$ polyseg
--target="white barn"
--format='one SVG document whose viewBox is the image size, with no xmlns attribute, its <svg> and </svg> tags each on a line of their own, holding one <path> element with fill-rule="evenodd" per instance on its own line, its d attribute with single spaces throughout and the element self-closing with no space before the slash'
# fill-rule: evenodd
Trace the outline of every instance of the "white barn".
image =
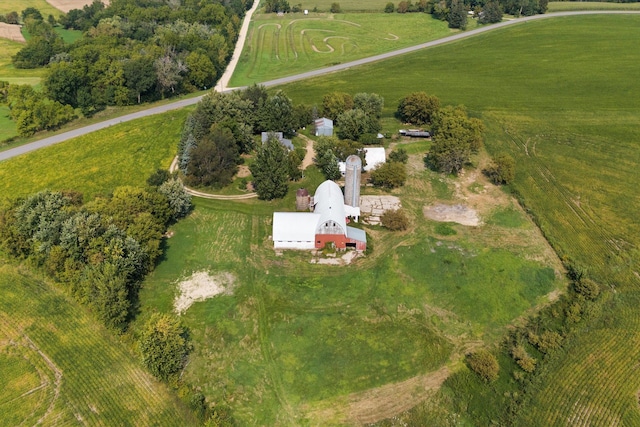
<svg viewBox="0 0 640 427">
<path fill-rule="evenodd" d="M 338 249 L 344 249 L 351 247 L 361 251 L 366 250 L 366 233 L 362 230 L 347 226 L 348 216 L 359 216 L 360 212 L 358 208 L 347 207 L 344 203 L 344 197 L 340 188 L 335 182 L 328 180 L 318 186 L 313 199 L 313 212 L 309 213 L 299 212 L 273 212 L 273 222 L 272 237 L 275 249 L 320 249 L 330 242 Z"/>
</svg>

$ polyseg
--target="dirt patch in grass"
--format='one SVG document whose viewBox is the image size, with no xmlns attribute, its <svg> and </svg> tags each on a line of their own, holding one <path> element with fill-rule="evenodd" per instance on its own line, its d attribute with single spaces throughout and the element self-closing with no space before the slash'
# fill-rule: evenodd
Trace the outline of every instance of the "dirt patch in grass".
<svg viewBox="0 0 640 427">
<path fill-rule="evenodd" d="M 93 2 L 93 0 L 46 0 L 48 3 L 57 9 L 62 11 L 62 12 L 66 13 L 73 9 L 82 9 L 86 5 L 91 5 Z M 109 0 L 100 0 L 105 6 L 109 6 Z"/>
<path fill-rule="evenodd" d="M 244 178 L 250 176 L 251 174 L 249 167 L 246 165 L 242 165 L 238 166 L 238 171 L 236 175 L 239 178 Z"/>
<path fill-rule="evenodd" d="M 477 212 L 473 209 L 461 204 L 452 205 L 438 204 L 425 207 L 423 211 L 425 216 L 426 217 L 435 221 L 444 222 L 453 222 L 468 226 L 476 226 L 480 225 L 480 219 Z"/>
<path fill-rule="evenodd" d="M 225 272 L 217 274 L 213 276 L 204 271 L 194 273 L 187 279 L 178 283 L 178 294 L 175 299 L 174 306 L 175 311 L 179 314 L 183 314 L 194 302 L 203 301 L 218 295 L 228 295 L 232 293 L 236 278 L 230 273 Z"/>
<path fill-rule="evenodd" d="M 0 22 L 0 38 L 8 39 L 12 41 L 19 42 L 27 42 L 21 32 L 21 26 L 17 25 L 9 24 Z"/>
</svg>

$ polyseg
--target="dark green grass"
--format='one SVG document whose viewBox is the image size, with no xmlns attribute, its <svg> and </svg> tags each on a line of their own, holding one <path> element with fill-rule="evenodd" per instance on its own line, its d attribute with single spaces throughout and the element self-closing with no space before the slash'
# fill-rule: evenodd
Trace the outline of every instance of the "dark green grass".
<svg viewBox="0 0 640 427">
<path fill-rule="evenodd" d="M 433 19 L 430 14 L 340 14 L 334 15 L 312 14 L 308 16 L 301 14 L 289 14 L 285 17 L 278 17 L 274 14 L 266 15 L 257 15 L 252 21 L 247 43 L 230 82 L 230 86 L 242 86 L 341 63 L 421 43 L 446 36 L 452 33 L 445 22 Z"/>
<path fill-rule="evenodd" d="M 180 110 L 118 125 L 50 147 L 0 163 L 0 194 L 2 198 L 22 196 L 48 188 L 53 190 L 73 189 L 82 192 L 87 199 L 97 194 L 110 192 L 118 185 L 141 185 L 157 168 L 168 168 L 174 156 L 182 125 L 187 114 L 188 110 Z"/>
<path fill-rule="evenodd" d="M 0 142 L 6 140 L 15 136 L 17 132 L 15 123 L 9 118 L 10 111 L 7 106 L 0 106 Z"/>
<path fill-rule="evenodd" d="M 63 40 L 66 44 L 70 44 L 82 38 L 82 31 L 65 29 L 61 27 L 55 27 L 54 30 L 57 34 L 61 36 Z"/>
<path fill-rule="evenodd" d="M 101 327 L 85 312 L 59 292 L 31 276 L 22 274 L 17 268 L 7 265 L 0 259 L 0 362 L 1 383 L 0 420 L 1 425 L 38 424 L 41 417 L 44 424 L 75 424 L 79 418 L 92 425 L 151 425 L 162 419 L 163 425 L 195 425 L 187 410 L 173 397 L 166 387 L 152 379 L 150 375 L 142 370 L 138 362 L 111 333 Z"/>
</svg>

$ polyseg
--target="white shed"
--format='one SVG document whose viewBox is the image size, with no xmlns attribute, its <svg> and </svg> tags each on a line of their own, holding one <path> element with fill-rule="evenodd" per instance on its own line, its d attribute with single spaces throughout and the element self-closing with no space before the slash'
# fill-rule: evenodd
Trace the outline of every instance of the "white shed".
<svg viewBox="0 0 640 427">
<path fill-rule="evenodd" d="M 315 120 L 314 125 L 315 123 L 315 136 L 333 136 L 333 120 L 326 118 L 320 118 Z"/>
</svg>

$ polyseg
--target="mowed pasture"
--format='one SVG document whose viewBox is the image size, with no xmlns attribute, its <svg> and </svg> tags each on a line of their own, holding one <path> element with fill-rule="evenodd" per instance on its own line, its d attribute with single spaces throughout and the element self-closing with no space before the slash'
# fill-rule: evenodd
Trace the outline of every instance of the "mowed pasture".
<svg viewBox="0 0 640 427">
<path fill-rule="evenodd" d="M 193 333 L 194 350 L 183 378 L 203 391 L 209 400 L 231 407 L 240 425 L 300 425 L 305 419 L 313 425 L 338 425 L 366 417 L 374 421 L 392 415 L 409 403 L 425 398 L 447 374 L 449 363 L 456 364 L 464 348 L 494 342 L 518 316 L 546 300 L 546 295 L 564 287 L 559 264 L 536 229 L 500 190 L 487 184 L 479 174 L 462 183 L 425 170 L 420 159 L 429 145 L 422 142 L 406 145 L 412 154 L 410 183 L 396 192 L 412 219 L 411 231 L 395 234 L 379 228 L 367 228 L 373 253 L 349 266 L 312 265 L 310 252 L 286 251 L 281 255 L 274 253 L 270 239 L 272 211 L 294 209 L 294 190 L 302 186 L 313 190 L 323 179 L 314 167 L 307 169 L 305 180 L 292 184 L 288 197 L 276 202 L 196 200 L 195 212 L 172 228 L 172 237 L 166 241 L 165 259 L 147 279 L 141 292 L 142 318 L 153 311 L 172 312 L 178 282 L 197 272 L 230 273 L 236 278 L 232 293 L 194 304 L 182 317 Z M 478 228 L 449 224 L 455 235 L 444 236 L 437 233 L 437 223 L 423 219 L 423 206 L 441 200 L 460 201 L 456 184 L 462 184 L 465 195 L 474 183 L 491 195 L 482 213 L 488 224 Z M 372 410 L 368 389 L 389 405 Z M 438 196 L 432 189 L 431 181 L 439 181 L 443 187 Z M 503 221 L 505 208 L 511 213 L 511 223 Z M 401 382 L 397 388 L 387 389 L 385 385 Z M 415 384 L 425 384 L 418 394 Z"/>
<path fill-rule="evenodd" d="M 25 45 L 22 43 L 16 42 L 0 38 L 0 81 L 6 81 L 12 84 L 24 84 L 35 85 L 39 84 L 44 70 L 42 69 L 17 69 L 12 65 L 11 60 L 12 56 L 16 54 Z"/>
<path fill-rule="evenodd" d="M 113 126 L 66 142 L 5 161 L 0 162 L 0 199 L 23 196 L 45 189 L 57 190 L 66 189 L 74 189 L 83 193 L 88 200 L 97 194 L 108 193 L 119 185 L 144 185 L 149 175 L 159 168 L 168 168 L 175 154 L 182 127 L 189 110 L 183 109 Z"/>
<path fill-rule="evenodd" d="M 635 41 L 639 35 L 640 16 L 600 16 L 569 17 L 533 22 L 338 74 L 282 87 L 295 101 L 320 104 L 322 95 L 328 91 L 375 92 L 385 96 L 386 114 L 391 115 L 401 97 L 411 90 L 422 90 L 440 97 L 445 104 L 465 104 L 472 114 L 482 118 L 488 126 L 486 144 L 489 152 L 507 151 L 517 159 L 515 189 L 561 257 L 580 268 L 614 294 L 605 297 L 601 310 L 569 344 L 569 348 L 549 364 L 523 413 L 522 426 L 537 423 L 548 425 L 580 424 L 589 425 L 637 424 L 638 418 L 637 391 L 640 385 L 635 372 L 640 325 L 634 303 L 640 280 L 640 224 L 637 220 L 640 197 L 638 167 L 640 163 L 640 84 L 634 71 L 640 58 Z M 494 414 L 505 410 L 495 406 Z"/>
<path fill-rule="evenodd" d="M 99 325 L 80 307 L 48 284 L 17 267 L 7 264 L 0 257 L 0 372 L 0 425 L 8 425 L 155 425 L 161 419 L 163 425 L 183 426 L 196 424 L 185 407 L 174 397 L 165 385 L 159 383 L 143 370 L 133 355 L 108 331 Z"/>
<path fill-rule="evenodd" d="M 385 14 L 381 13 L 361 14 L 313 14 L 307 15 L 290 13 L 283 17 L 279 17 L 274 14 L 255 15 L 250 27 L 248 37 L 236 69 L 230 82 L 231 86 L 242 86 L 354 60 L 444 37 L 452 33 L 445 22 L 433 19 L 431 15 L 422 13 L 402 14 Z"/>
</svg>

